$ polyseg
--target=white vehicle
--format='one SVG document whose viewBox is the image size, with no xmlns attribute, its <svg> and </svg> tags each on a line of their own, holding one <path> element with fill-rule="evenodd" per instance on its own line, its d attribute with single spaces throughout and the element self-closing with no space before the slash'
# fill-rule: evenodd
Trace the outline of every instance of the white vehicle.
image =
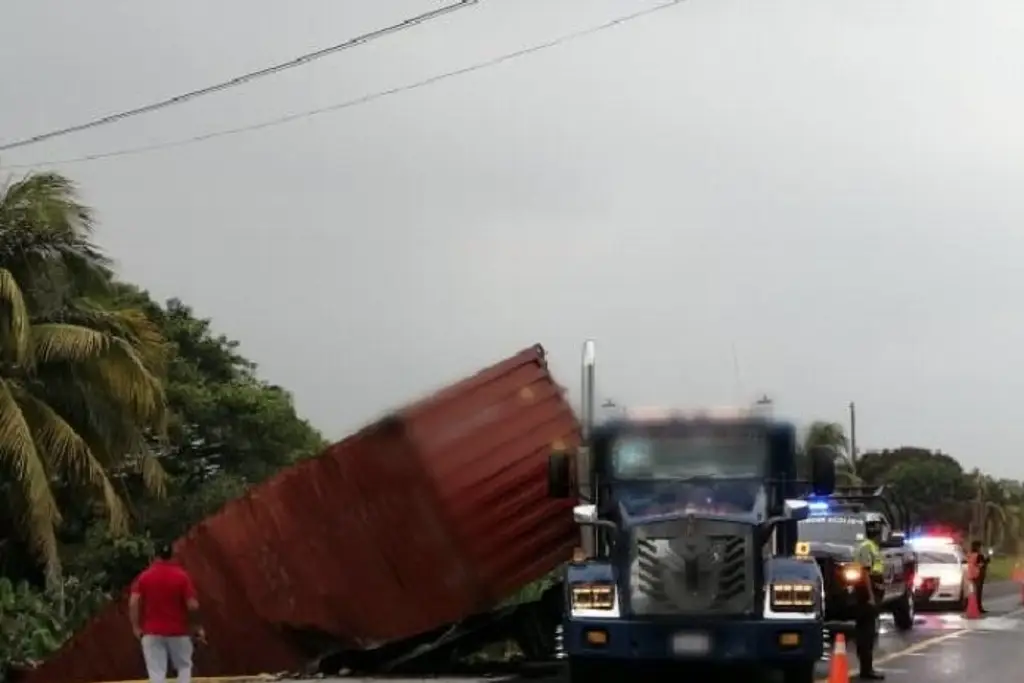
<svg viewBox="0 0 1024 683">
<path fill-rule="evenodd" d="M 915 602 L 918 606 L 946 607 L 952 609 L 962 610 L 966 604 L 967 592 L 967 559 L 962 549 L 951 540 L 937 539 L 918 539 L 910 542 L 917 554 L 917 571 L 913 580 L 913 586 Z"/>
</svg>

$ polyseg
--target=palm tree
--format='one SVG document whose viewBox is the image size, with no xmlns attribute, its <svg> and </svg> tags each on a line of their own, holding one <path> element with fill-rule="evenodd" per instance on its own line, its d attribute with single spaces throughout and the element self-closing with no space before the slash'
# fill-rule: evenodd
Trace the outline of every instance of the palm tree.
<svg viewBox="0 0 1024 683">
<path fill-rule="evenodd" d="M 1010 505 L 1004 505 L 1005 495 L 1000 483 L 985 475 L 976 468 L 967 475 L 974 489 L 975 495 L 971 508 L 969 535 L 974 539 L 982 541 L 986 546 L 993 547 L 1002 546 L 1006 540 L 1017 540 L 1016 536 L 1019 532 L 1019 513 L 1017 507 Z"/>
<path fill-rule="evenodd" d="M 809 426 L 802 443 L 802 450 L 805 454 L 810 452 L 812 448 L 819 447 L 829 448 L 835 453 L 837 470 L 837 482 L 841 485 L 856 485 L 862 483 L 856 471 L 856 465 L 849 453 L 849 443 L 843 425 L 837 422 L 815 421 Z"/>
<path fill-rule="evenodd" d="M 1005 538 L 1007 550 L 1012 553 L 1019 555 L 1024 551 L 1024 505 L 1018 504 L 1010 504 L 1005 509 L 1005 517 L 1006 521 L 1005 532 Z"/>
<path fill-rule="evenodd" d="M 165 346 L 155 327 L 139 311 L 107 310 L 102 304 L 112 282 L 108 261 L 90 241 L 93 227 L 91 211 L 79 202 L 73 183 L 58 174 L 36 174 L 0 188 L 0 469 L 13 493 L 11 511 L 28 522 L 23 534 L 36 550 L 51 580 L 60 575 L 56 530 L 62 518 L 53 491 L 58 484 L 99 497 L 114 533 L 125 530 L 129 521 L 125 506 L 112 481 L 111 472 L 127 463 L 140 470 L 149 489 L 160 493 L 163 485 L 162 471 L 152 454 L 148 441 L 161 434 L 165 417 L 165 402 L 160 377 Z"/>
</svg>

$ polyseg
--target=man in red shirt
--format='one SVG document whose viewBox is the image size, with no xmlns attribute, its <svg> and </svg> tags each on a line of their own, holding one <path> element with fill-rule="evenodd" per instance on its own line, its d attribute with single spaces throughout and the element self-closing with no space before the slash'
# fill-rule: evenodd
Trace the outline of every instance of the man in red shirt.
<svg viewBox="0 0 1024 683">
<path fill-rule="evenodd" d="M 178 673 L 178 683 L 190 683 L 191 678 L 193 647 L 189 632 L 193 630 L 200 643 L 205 641 L 204 629 L 198 625 L 198 603 L 193 582 L 183 567 L 172 561 L 172 550 L 170 544 L 159 548 L 157 559 L 135 579 L 131 587 L 129 613 L 134 634 L 140 639 L 150 683 L 166 683 L 168 659 Z"/>
</svg>

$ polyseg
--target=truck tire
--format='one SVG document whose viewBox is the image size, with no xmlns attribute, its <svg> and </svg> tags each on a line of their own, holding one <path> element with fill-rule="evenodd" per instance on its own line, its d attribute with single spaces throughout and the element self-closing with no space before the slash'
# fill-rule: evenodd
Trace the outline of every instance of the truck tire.
<svg viewBox="0 0 1024 683">
<path fill-rule="evenodd" d="M 614 665 L 610 666 L 601 660 L 581 657 L 571 657 L 567 658 L 568 683 L 592 683 L 600 679 L 614 681 L 615 677 L 609 669 L 615 669 Z"/>
<path fill-rule="evenodd" d="M 781 666 L 782 678 L 783 683 L 812 683 L 816 682 L 815 662 L 797 662 L 787 663 Z"/>
<path fill-rule="evenodd" d="M 912 592 L 907 588 L 904 593 L 895 603 L 892 608 L 894 624 L 897 630 L 901 632 L 906 632 L 914 629 L 915 615 L 915 610 Z"/>
</svg>

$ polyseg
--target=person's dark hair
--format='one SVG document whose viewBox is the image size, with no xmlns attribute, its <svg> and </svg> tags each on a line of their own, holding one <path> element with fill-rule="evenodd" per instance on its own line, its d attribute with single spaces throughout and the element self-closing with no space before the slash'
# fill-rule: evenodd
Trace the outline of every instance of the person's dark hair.
<svg viewBox="0 0 1024 683">
<path fill-rule="evenodd" d="M 168 560 L 172 558 L 173 554 L 173 549 L 171 543 L 162 543 L 157 546 L 156 550 L 156 554 L 157 558 L 164 560 Z"/>
<path fill-rule="evenodd" d="M 971 551 L 974 552 L 980 552 L 981 550 L 982 544 L 981 542 L 976 540 L 971 543 Z"/>
</svg>

